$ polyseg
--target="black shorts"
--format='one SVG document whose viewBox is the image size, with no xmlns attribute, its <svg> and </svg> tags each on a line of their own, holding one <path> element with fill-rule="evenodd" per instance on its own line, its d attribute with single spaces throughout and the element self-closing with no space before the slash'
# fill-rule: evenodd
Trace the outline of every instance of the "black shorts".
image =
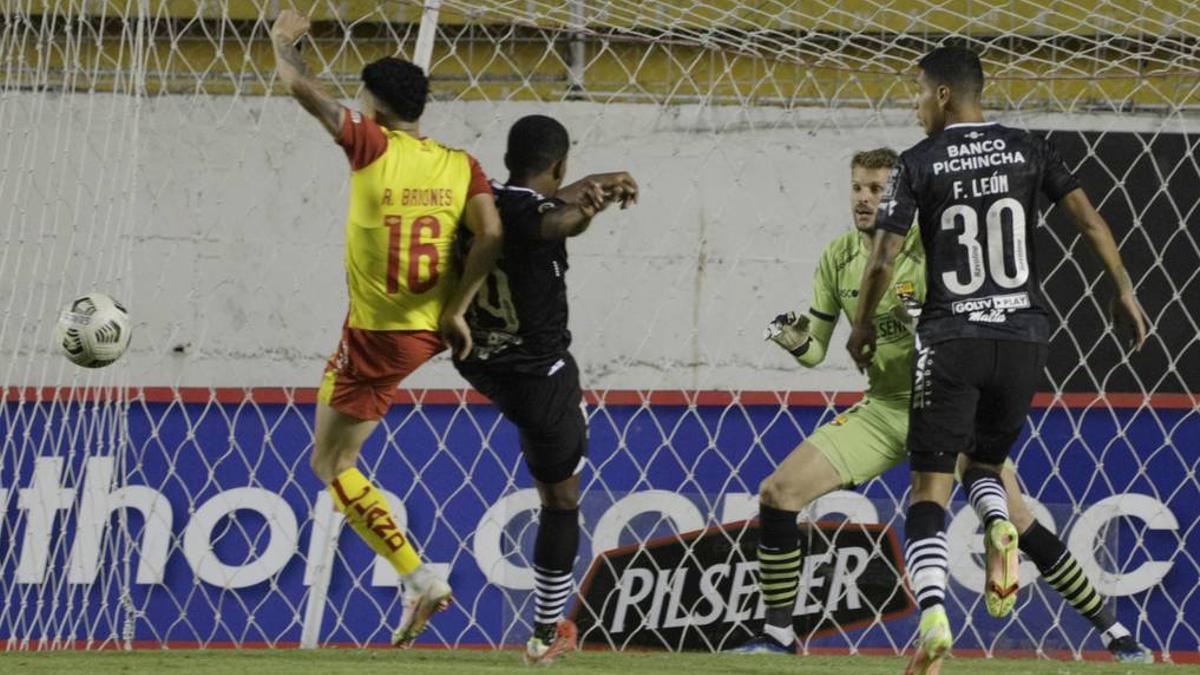
<svg viewBox="0 0 1200 675">
<path fill-rule="evenodd" d="M 983 339 L 955 339 L 920 348 L 914 363 L 914 376 L 907 442 L 913 471 L 954 473 L 958 453 L 966 453 L 976 460 L 988 464 L 1002 464 L 1020 433 L 1042 375 L 1047 356 L 1047 346 L 1039 343 Z"/>
<path fill-rule="evenodd" d="M 567 354 L 561 360 L 561 366 L 554 364 L 549 375 L 532 375 L 478 367 L 460 367 L 460 372 L 477 391 L 488 397 L 519 430 L 522 451 L 531 474 L 538 482 L 550 484 L 561 482 L 576 473 L 587 450 L 587 422 L 582 406 L 582 395 L 577 364 L 571 355 Z"/>
</svg>

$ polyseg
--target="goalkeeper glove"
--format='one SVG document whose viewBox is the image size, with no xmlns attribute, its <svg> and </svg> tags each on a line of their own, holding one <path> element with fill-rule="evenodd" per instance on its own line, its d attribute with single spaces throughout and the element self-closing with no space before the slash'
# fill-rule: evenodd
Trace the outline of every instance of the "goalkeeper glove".
<svg viewBox="0 0 1200 675">
<path fill-rule="evenodd" d="M 807 314 L 798 314 L 794 311 L 778 315 L 768 325 L 763 334 L 765 340 L 771 340 L 787 351 L 795 357 L 801 356 L 808 350 L 811 340 L 809 332 L 809 318 Z"/>
</svg>

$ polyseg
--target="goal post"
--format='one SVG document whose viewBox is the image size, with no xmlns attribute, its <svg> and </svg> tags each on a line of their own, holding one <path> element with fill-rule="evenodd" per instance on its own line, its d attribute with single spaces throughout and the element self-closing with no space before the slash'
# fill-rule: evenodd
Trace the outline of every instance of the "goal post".
<svg viewBox="0 0 1200 675">
<path fill-rule="evenodd" d="M 605 213 L 570 248 L 571 327 L 587 393 L 590 439 L 574 616 L 588 645 L 716 650 L 742 642 L 761 621 L 751 574 L 758 484 L 798 442 L 854 401 L 863 384 L 840 347 L 816 370 L 801 370 L 760 339 L 762 325 L 780 311 L 804 308 L 820 249 L 849 226 L 849 156 L 884 144 L 900 151 L 922 138 L 911 108 L 913 62 L 932 47 L 954 41 L 980 50 L 989 80 L 983 96 L 990 117 L 1049 136 L 1112 226 L 1154 330 L 1143 352 L 1127 356 L 1106 320 L 1109 292 L 1098 265 L 1064 217 L 1050 208 L 1037 229 L 1038 260 L 1056 323 L 1043 387 L 1015 455 L 1038 516 L 1060 533 L 1119 617 L 1149 647 L 1179 661 L 1200 652 L 1200 531 L 1196 448 L 1200 446 L 1200 76 L 1200 12 L 1191 3 L 874 0 L 793 3 L 702 0 L 208 2 L 9 0 L 0 23 L 0 200 L 9 205 L 0 227 L 0 641 L 8 648 L 383 645 L 400 614 L 397 577 L 341 524 L 308 467 L 316 383 L 346 307 L 341 254 L 346 172 L 338 149 L 276 79 L 268 29 L 279 7 L 296 7 L 314 20 L 302 52 L 316 76 L 351 106 L 364 62 L 399 54 L 428 68 L 433 90 L 421 132 L 472 152 L 492 178 L 502 179 L 506 129 L 524 113 L 553 114 L 571 131 L 570 175 L 627 168 L 644 189 L 636 208 Z M 381 485 L 426 558 L 449 572 L 457 604 L 433 623 L 425 644 L 503 646 L 524 642 L 530 629 L 535 497 L 512 426 L 466 387 L 444 357 L 420 369 L 364 450 L 362 468 Z M 807 649 L 892 654 L 908 647 L 917 626 L 895 543 L 902 530 L 908 475 L 900 468 L 858 489 L 828 495 L 807 512 L 813 546 L 800 622 Z M 1015 618 L 996 623 L 980 605 L 977 525 L 959 495 L 952 508 L 950 609 L 964 652 L 1034 651 L 1075 656 L 1101 648 L 1096 634 L 1028 567 Z M 136 325 L 129 353 L 109 369 L 78 370 L 56 352 L 50 336 L 60 307 L 93 289 L 122 300 Z"/>
</svg>

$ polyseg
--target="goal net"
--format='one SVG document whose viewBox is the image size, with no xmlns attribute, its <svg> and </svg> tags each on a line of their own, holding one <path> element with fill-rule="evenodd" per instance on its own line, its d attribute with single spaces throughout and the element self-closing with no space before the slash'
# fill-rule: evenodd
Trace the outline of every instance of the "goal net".
<svg viewBox="0 0 1200 675">
<path fill-rule="evenodd" d="M 589 392 L 590 448 L 574 614 L 586 645 L 714 650 L 737 646 L 761 625 L 752 561 L 758 484 L 799 441 L 854 400 L 864 384 L 839 347 L 819 369 L 801 371 L 759 334 L 777 312 L 803 308 L 821 247 L 849 227 L 849 158 L 858 149 L 907 147 L 921 138 L 912 110 L 914 60 L 934 46 L 954 42 L 980 50 L 989 79 L 984 98 L 990 116 L 1050 136 L 1112 226 L 1153 328 L 1147 347 L 1128 358 L 1106 320 L 1109 291 L 1099 266 L 1061 215 L 1050 209 L 1036 232 L 1040 266 L 1056 321 L 1043 389 L 1015 452 L 1021 478 L 1043 524 L 1061 534 L 1120 620 L 1168 659 L 1200 650 L 1200 482 L 1196 474 L 1200 432 L 1200 163 L 1200 9 L 1185 1 L 857 0 L 851 2 L 599 1 L 372 2 L 4 0 L 0 36 L 0 391 L 0 639 L 8 649 L 204 646 L 371 645 L 386 643 L 399 614 L 398 581 L 341 522 L 308 467 L 316 382 L 337 337 L 346 302 L 341 264 L 346 170 L 338 149 L 277 83 L 267 31 L 280 6 L 304 10 L 315 22 L 302 55 L 332 92 L 352 103 L 363 63 L 388 54 L 427 59 L 434 92 L 421 132 L 473 152 L 493 177 L 503 178 L 503 145 L 509 124 L 529 112 L 555 115 L 572 133 L 570 175 L 627 168 L 644 188 L 637 208 L 606 213 L 570 247 L 573 345 Z M 465 387 L 444 358 L 419 370 L 363 452 L 363 469 L 383 486 L 425 557 L 451 576 L 457 602 L 421 640 L 429 645 L 511 645 L 527 639 L 532 611 L 530 560 L 537 501 L 511 426 Z M 809 553 L 797 623 L 809 651 L 897 653 L 910 645 L 917 625 L 898 550 L 908 478 L 902 466 L 856 490 L 833 493 L 807 510 Z M 1038 652 L 1076 656 L 1101 648 L 1097 634 L 1026 564 L 1017 612 L 1000 622 L 982 608 L 979 525 L 959 494 L 952 505 L 950 611 L 961 653 Z M 136 323 L 129 353 L 101 371 L 72 367 L 51 344 L 54 319 L 69 299 L 96 289 L 123 301 Z"/>
</svg>

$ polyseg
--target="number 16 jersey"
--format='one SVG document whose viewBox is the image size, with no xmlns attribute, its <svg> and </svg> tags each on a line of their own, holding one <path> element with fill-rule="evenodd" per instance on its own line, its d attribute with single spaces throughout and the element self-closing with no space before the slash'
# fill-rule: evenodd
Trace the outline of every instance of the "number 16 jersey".
<svg viewBox="0 0 1200 675">
<path fill-rule="evenodd" d="M 961 338 L 981 338 L 1044 343 L 1049 340 L 1049 320 L 1036 265 L 1033 231 L 1038 222 L 1038 192 L 1056 203 L 1080 185 L 1048 140 L 995 123 L 948 125 L 943 132 L 926 139 L 901 154 L 877 213 L 877 228 L 905 235 L 917 217 L 926 255 L 927 294 L 917 330 L 923 345 Z"/>
<path fill-rule="evenodd" d="M 345 262 L 350 305 L 347 321 L 349 327 L 367 330 L 437 331 L 441 310 L 452 292 L 456 277 L 450 270 L 452 246 L 468 200 L 477 194 L 491 194 L 489 183 L 475 159 L 464 151 L 448 148 L 433 140 L 382 127 L 356 112 L 347 110 L 338 140 L 351 164 L 349 208 L 347 213 Z"/>
</svg>

